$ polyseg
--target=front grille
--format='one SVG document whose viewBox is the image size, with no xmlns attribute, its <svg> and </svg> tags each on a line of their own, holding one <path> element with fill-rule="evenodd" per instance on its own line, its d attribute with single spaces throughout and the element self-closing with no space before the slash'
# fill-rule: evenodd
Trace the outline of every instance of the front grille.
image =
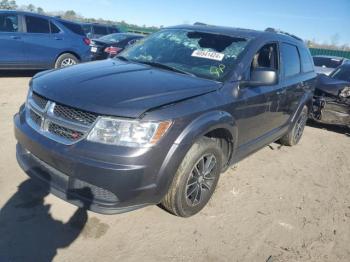
<svg viewBox="0 0 350 262">
<path fill-rule="evenodd" d="M 95 114 L 65 106 L 58 104 L 56 104 L 54 109 L 54 113 L 56 116 L 61 117 L 68 120 L 77 122 L 84 125 L 90 125 L 94 123 L 97 117 L 97 115 Z"/>
<path fill-rule="evenodd" d="M 42 109 L 45 109 L 46 105 L 47 105 L 48 101 L 47 99 L 35 93 L 32 93 L 32 98 L 36 105 Z"/>
<path fill-rule="evenodd" d="M 91 184 L 87 182 L 78 179 L 74 179 L 73 185 L 71 186 L 75 189 L 75 193 L 80 191 L 81 196 L 85 197 L 86 198 L 92 198 L 91 200 L 103 201 L 110 202 L 116 202 L 119 200 L 118 199 L 115 194 L 114 194 L 108 190 L 102 188 Z"/>
<path fill-rule="evenodd" d="M 52 122 L 49 123 L 48 131 L 53 134 L 68 140 L 71 141 L 76 141 L 80 139 L 84 136 L 84 133 L 67 128 L 56 124 Z"/>
<path fill-rule="evenodd" d="M 34 123 L 40 127 L 41 125 L 42 120 L 41 116 L 37 114 L 32 110 L 30 110 L 30 118 Z"/>
<path fill-rule="evenodd" d="M 28 100 L 26 117 L 27 117 L 29 125 L 43 135 L 63 144 L 70 145 L 84 138 L 84 137 L 91 128 L 98 117 L 98 115 L 54 102 L 49 100 L 35 93 L 31 93 Z"/>
</svg>

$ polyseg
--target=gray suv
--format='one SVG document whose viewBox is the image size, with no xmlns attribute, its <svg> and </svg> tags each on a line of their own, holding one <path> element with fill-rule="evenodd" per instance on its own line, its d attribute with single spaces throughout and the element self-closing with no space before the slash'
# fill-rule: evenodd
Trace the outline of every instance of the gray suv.
<svg viewBox="0 0 350 262">
<path fill-rule="evenodd" d="M 92 211 L 109 214 L 123 212 L 150 205 L 161 203 L 167 210 L 176 215 L 186 217 L 196 214 L 207 204 L 215 189 L 221 173 L 234 164 L 270 143 L 278 140 L 285 145 L 291 146 L 299 143 L 311 107 L 316 75 L 310 53 L 302 41 L 297 37 L 271 30 L 266 32 L 204 25 L 183 25 L 164 29 L 135 44 L 113 59 L 78 65 L 59 70 L 40 73 L 34 77 L 30 83 L 27 101 L 14 117 L 18 163 L 28 175 L 49 185 L 52 193 L 78 206 L 88 206 Z"/>
</svg>

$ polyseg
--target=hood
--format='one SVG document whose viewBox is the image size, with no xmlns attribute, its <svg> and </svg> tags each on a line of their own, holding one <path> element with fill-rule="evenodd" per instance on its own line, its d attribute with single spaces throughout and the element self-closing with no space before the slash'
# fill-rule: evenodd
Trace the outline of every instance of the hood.
<svg viewBox="0 0 350 262">
<path fill-rule="evenodd" d="M 330 68 L 324 67 L 315 66 L 315 70 L 317 74 L 323 74 L 328 76 L 329 75 L 334 71 L 334 68 Z"/>
<path fill-rule="evenodd" d="M 109 115 L 134 118 L 138 117 L 148 110 L 214 91 L 221 87 L 222 83 L 158 69 L 142 64 L 123 62 L 116 59 L 102 60 L 104 61 L 86 63 L 62 69 L 50 71 L 46 73 L 40 73 L 32 79 L 31 83 L 33 91 L 53 101 L 83 110 L 103 115 Z"/>
<path fill-rule="evenodd" d="M 350 86 L 350 83 L 345 81 L 335 79 L 325 75 L 319 75 L 317 81 L 316 90 L 318 90 L 324 93 L 329 94 L 334 96 L 338 96 L 341 90 L 345 88 L 346 86 Z"/>
</svg>

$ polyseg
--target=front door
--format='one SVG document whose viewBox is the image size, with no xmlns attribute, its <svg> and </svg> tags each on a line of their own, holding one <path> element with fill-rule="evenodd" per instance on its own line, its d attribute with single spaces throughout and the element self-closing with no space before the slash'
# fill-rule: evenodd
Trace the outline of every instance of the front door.
<svg viewBox="0 0 350 262">
<path fill-rule="evenodd" d="M 9 68 L 17 66 L 25 62 L 23 39 L 22 40 L 23 35 L 20 29 L 19 18 L 17 14 L 11 13 L 2 13 L 0 16 L 0 67 L 4 67 Z"/>
</svg>

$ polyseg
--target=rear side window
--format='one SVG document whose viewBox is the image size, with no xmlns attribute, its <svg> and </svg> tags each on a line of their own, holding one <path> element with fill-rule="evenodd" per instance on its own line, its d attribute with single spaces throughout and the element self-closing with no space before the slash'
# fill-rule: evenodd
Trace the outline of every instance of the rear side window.
<svg viewBox="0 0 350 262">
<path fill-rule="evenodd" d="M 303 71 L 304 72 L 310 72 L 314 70 L 313 64 L 313 60 L 312 60 L 310 52 L 305 48 L 299 48 L 301 60 Z"/>
<path fill-rule="evenodd" d="M 30 33 L 50 33 L 49 21 L 47 19 L 31 16 L 27 16 L 25 17 L 27 32 Z"/>
<path fill-rule="evenodd" d="M 78 34 L 79 35 L 85 36 L 85 34 L 81 25 L 78 24 L 65 21 L 60 21 L 60 23 L 61 23 L 68 29 L 74 33 Z"/>
<path fill-rule="evenodd" d="M 281 55 L 284 72 L 285 77 L 289 77 L 292 76 L 299 74 L 301 72 L 301 68 L 299 55 L 298 50 L 296 46 L 290 44 L 282 43 L 281 46 Z"/>
<path fill-rule="evenodd" d="M 7 14 L 3 14 L 1 15 L 0 16 L 0 32 L 18 32 L 18 16 L 16 15 Z"/>
<path fill-rule="evenodd" d="M 94 34 L 102 35 L 106 35 L 108 34 L 107 29 L 107 27 L 101 26 L 95 26 L 94 24 L 93 28 L 94 30 Z"/>
</svg>

